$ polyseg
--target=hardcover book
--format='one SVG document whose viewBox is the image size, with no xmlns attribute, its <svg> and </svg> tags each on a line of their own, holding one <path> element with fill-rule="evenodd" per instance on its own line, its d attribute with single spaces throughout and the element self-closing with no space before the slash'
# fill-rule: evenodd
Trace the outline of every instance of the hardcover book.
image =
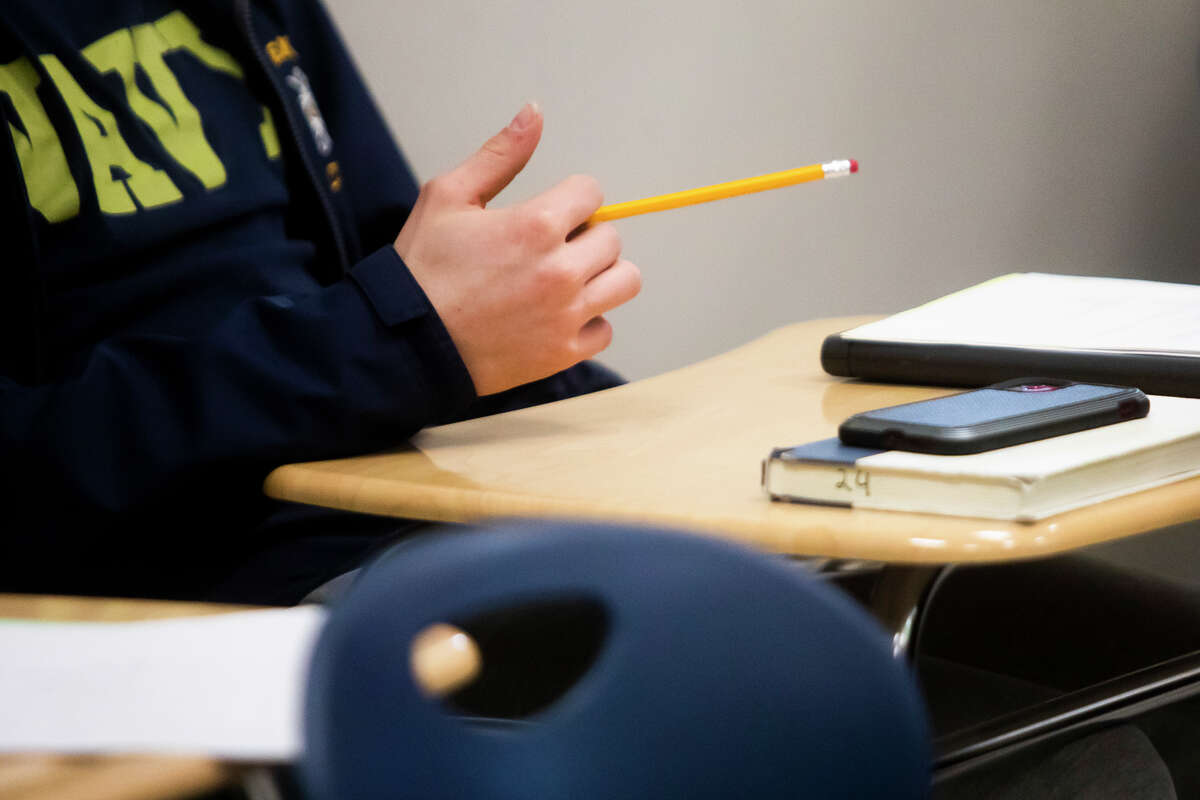
<svg viewBox="0 0 1200 800">
<path fill-rule="evenodd" d="M 1147 417 L 970 455 L 937 455 L 846 446 L 835 438 L 772 451 L 762 464 L 762 487 L 773 500 L 1023 521 L 1031 521 L 1200 474 L 1200 400 L 1152 395 Z"/>
</svg>

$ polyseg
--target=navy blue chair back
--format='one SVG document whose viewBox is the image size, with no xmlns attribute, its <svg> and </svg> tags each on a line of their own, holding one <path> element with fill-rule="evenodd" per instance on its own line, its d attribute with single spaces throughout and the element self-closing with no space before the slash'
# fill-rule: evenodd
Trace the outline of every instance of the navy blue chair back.
<svg viewBox="0 0 1200 800">
<path fill-rule="evenodd" d="M 713 539 L 675 533 L 595 524 L 516 523 L 475 532 L 448 534 L 401 546 L 370 567 L 333 610 L 315 650 L 308 687 L 301 775 L 310 794 L 318 800 L 384 798 L 757 798 L 919 798 L 928 793 L 930 749 L 922 705 L 906 667 L 892 658 L 885 636 L 853 601 L 785 561 Z M 471 630 L 471 621 L 506 610 L 560 601 L 587 603 L 603 611 L 603 636 L 590 663 L 559 697 L 522 720 L 496 721 L 468 717 L 419 692 L 409 668 L 410 642 L 432 622 L 450 622 Z"/>
</svg>

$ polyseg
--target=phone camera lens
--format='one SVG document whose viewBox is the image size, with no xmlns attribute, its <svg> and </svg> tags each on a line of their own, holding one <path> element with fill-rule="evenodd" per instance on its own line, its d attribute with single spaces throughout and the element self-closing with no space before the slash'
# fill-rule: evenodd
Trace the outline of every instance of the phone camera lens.
<svg viewBox="0 0 1200 800">
<path fill-rule="evenodd" d="M 1047 384 L 1025 384 L 1018 387 L 1018 391 L 1025 392 L 1034 393 L 1054 391 L 1060 387 Z"/>
</svg>

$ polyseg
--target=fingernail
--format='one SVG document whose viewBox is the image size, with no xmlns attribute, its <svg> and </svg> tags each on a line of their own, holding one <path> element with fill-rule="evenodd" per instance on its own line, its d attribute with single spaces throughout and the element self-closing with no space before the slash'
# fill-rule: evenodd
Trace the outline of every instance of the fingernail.
<svg viewBox="0 0 1200 800">
<path fill-rule="evenodd" d="M 522 130 L 532 124 L 539 112 L 539 104 L 531 100 L 531 102 L 526 103 L 510 123 L 509 128 L 517 131 Z"/>
</svg>

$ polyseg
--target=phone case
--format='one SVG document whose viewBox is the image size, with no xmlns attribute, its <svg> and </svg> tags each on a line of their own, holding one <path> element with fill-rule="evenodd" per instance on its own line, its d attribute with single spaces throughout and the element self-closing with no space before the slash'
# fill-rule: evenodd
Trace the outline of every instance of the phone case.
<svg viewBox="0 0 1200 800">
<path fill-rule="evenodd" d="M 958 394 L 865 412 L 848 418 L 838 429 L 839 439 L 846 445 L 950 455 L 976 453 L 1146 416 L 1150 401 L 1139 389 L 1042 378 L 1021 378 Z"/>
</svg>

